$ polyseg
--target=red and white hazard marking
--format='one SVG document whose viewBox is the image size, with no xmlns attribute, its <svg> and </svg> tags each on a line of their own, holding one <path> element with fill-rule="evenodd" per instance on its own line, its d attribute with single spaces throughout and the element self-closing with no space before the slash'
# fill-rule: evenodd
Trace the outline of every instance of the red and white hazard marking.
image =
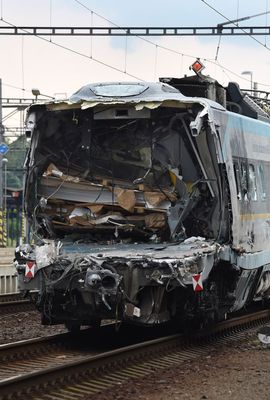
<svg viewBox="0 0 270 400">
<path fill-rule="evenodd" d="M 35 265 L 36 265 L 34 261 L 29 261 L 26 263 L 25 272 L 25 276 L 29 278 L 33 278 L 35 274 Z"/>
<path fill-rule="evenodd" d="M 202 291 L 203 289 L 202 277 L 201 274 L 195 274 L 197 275 L 193 275 L 192 278 L 193 288 L 195 292 Z"/>
</svg>

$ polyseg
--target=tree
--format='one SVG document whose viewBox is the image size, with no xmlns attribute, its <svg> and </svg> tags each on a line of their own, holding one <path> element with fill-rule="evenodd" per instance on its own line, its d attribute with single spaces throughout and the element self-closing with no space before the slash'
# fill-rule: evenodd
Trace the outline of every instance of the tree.
<svg viewBox="0 0 270 400">
<path fill-rule="evenodd" d="M 10 150 L 4 157 L 8 159 L 7 168 L 7 188 L 22 189 L 23 185 L 23 174 L 24 172 L 23 167 L 26 154 L 28 146 L 27 138 L 23 135 L 17 139 L 9 145 Z"/>
</svg>

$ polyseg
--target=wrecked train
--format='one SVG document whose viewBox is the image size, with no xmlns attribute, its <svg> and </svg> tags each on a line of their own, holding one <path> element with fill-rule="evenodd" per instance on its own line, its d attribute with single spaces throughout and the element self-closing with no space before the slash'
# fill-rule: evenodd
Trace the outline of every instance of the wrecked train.
<svg viewBox="0 0 270 400">
<path fill-rule="evenodd" d="M 26 124 L 26 133 L 32 139 L 26 163 L 25 208 L 31 231 L 30 243 L 16 249 L 15 265 L 18 273 L 20 290 L 32 293 L 44 324 L 64 324 L 71 329 L 77 329 L 82 325 L 98 325 L 101 319 L 116 319 L 151 326 L 171 321 L 199 323 L 224 319 L 227 315 L 242 308 L 253 301 L 267 299 L 270 294 L 270 136 L 269 115 L 232 82 L 225 88 L 212 79 L 199 74 L 183 78 L 161 78 L 159 83 L 124 82 L 86 85 L 64 102 L 36 103 L 29 108 Z"/>
</svg>

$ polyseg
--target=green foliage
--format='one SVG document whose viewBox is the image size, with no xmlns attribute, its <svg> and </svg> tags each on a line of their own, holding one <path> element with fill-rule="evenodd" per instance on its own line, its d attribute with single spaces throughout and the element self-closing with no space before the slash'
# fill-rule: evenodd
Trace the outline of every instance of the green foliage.
<svg viewBox="0 0 270 400">
<path fill-rule="evenodd" d="M 23 185 L 23 167 L 26 153 L 28 145 L 27 141 L 24 135 L 21 136 L 15 141 L 9 144 L 10 151 L 3 157 L 8 159 L 7 166 L 7 188 L 22 189 Z M 5 165 L 3 163 L 3 174 L 5 170 Z"/>
</svg>

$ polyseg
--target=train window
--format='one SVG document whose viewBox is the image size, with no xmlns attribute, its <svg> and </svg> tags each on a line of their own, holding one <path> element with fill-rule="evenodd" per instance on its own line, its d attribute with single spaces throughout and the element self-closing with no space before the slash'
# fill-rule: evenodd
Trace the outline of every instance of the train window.
<svg viewBox="0 0 270 400">
<path fill-rule="evenodd" d="M 241 164 L 241 186 L 242 198 L 246 201 L 248 201 L 249 200 L 248 195 L 248 164 L 243 162 Z"/>
<path fill-rule="evenodd" d="M 253 164 L 249 164 L 248 167 L 248 184 L 249 191 L 248 189 L 249 194 L 249 198 L 254 201 L 257 201 L 257 187 L 256 178 L 255 169 Z"/>
<path fill-rule="evenodd" d="M 240 200 L 242 199 L 241 186 L 241 178 L 240 180 L 241 173 L 240 175 L 240 170 L 238 162 L 234 162 L 233 166 L 234 170 L 235 181 L 236 183 L 237 196 L 238 200 Z"/>
<path fill-rule="evenodd" d="M 264 172 L 264 168 L 262 164 L 258 165 L 258 185 L 259 187 L 261 200 L 265 200 L 266 198 L 265 181 Z"/>
</svg>

